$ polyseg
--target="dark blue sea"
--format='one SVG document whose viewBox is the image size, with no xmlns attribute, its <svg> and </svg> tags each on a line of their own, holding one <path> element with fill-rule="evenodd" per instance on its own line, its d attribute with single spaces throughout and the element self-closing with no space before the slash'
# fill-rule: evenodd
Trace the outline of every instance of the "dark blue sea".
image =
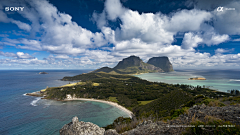
<svg viewBox="0 0 240 135">
<path fill-rule="evenodd" d="M 112 123 L 115 119 L 121 116 L 127 117 L 128 115 L 124 112 L 114 107 L 103 103 L 95 102 L 71 101 L 65 102 L 41 99 L 40 97 L 36 97 L 26 96 L 24 94 L 44 89 L 47 87 L 60 86 L 70 83 L 68 82 L 58 80 L 66 76 L 72 76 L 80 74 L 89 72 L 91 70 L 44 70 L 50 74 L 37 74 L 43 70 L 0 70 L 0 135 L 47 135 L 58 134 L 63 125 L 69 123 L 74 116 L 78 116 L 79 120 L 87 122 L 91 122 L 100 126 L 100 127 L 105 126 Z"/>
</svg>

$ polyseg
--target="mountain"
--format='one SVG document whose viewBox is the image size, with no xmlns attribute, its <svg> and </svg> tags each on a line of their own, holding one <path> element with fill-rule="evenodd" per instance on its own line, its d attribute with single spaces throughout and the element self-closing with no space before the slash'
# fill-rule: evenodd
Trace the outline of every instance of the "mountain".
<svg viewBox="0 0 240 135">
<path fill-rule="evenodd" d="M 162 72 L 164 71 L 160 68 L 150 64 L 144 63 L 139 57 L 135 56 L 131 56 L 129 57 L 124 59 L 117 64 L 118 65 L 113 68 L 115 70 L 116 70 L 120 71 L 124 73 L 136 74 L 141 73 L 158 72 Z"/>
<path fill-rule="evenodd" d="M 165 72 L 160 68 L 150 64 L 144 63 L 139 57 L 135 56 L 131 56 L 127 58 L 125 58 L 117 64 L 114 68 L 104 67 L 101 68 L 94 71 L 92 72 L 95 73 L 100 72 L 104 72 L 114 74 L 135 74 L 144 73 L 161 72 Z"/>
<path fill-rule="evenodd" d="M 168 57 L 164 56 L 162 57 L 156 57 L 150 58 L 148 62 L 147 63 L 155 66 L 160 68 L 165 72 L 167 72 L 174 71 L 172 65 L 169 60 Z"/>
</svg>

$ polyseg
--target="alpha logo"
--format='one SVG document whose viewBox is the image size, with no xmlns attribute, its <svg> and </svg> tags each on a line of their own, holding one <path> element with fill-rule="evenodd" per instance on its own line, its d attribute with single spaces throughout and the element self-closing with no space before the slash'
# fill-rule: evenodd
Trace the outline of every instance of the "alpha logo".
<svg viewBox="0 0 240 135">
<path fill-rule="evenodd" d="M 5 7 L 5 11 L 23 11 L 24 7 Z"/>
<path fill-rule="evenodd" d="M 217 11 L 220 12 L 231 10 L 235 10 L 235 8 L 229 8 L 223 7 L 219 7 L 218 6 Z"/>
<path fill-rule="evenodd" d="M 218 12 L 222 12 L 223 11 L 223 7 L 218 7 L 217 10 Z"/>
</svg>

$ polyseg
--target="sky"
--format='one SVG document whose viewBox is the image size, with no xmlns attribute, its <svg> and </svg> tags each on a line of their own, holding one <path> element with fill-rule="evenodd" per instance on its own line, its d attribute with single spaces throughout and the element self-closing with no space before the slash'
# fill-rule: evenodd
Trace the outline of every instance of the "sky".
<svg viewBox="0 0 240 135">
<path fill-rule="evenodd" d="M 105 66 L 113 67 L 121 60 L 132 55 L 138 56 L 146 63 L 150 57 L 167 56 L 175 69 L 239 69 L 240 65 L 240 0 L 147 0 L 53 0 L 0 0 L 0 69 L 95 69 Z"/>
</svg>

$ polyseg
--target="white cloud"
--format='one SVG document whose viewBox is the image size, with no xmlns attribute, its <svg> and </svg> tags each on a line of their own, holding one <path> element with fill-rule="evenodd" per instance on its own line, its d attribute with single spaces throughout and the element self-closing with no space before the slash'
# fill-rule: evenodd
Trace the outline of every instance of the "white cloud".
<svg viewBox="0 0 240 135">
<path fill-rule="evenodd" d="M 61 46 L 43 45 L 45 46 L 43 46 L 43 50 L 44 50 L 57 54 L 66 54 L 77 55 L 81 53 L 85 52 L 85 49 L 77 48 L 73 47 L 72 44 L 61 44 Z"/>
<path fill-rule="evenodd" d="M 236 42 L 240 41 L 240 38 L 236 39 L 232 40 L 232 41 Z"/>
<path fill-rule="evenodd" d="M 200 44 L 206 44 L 207 46 L 216 45 L 217 45 L 226 41 L 229 40 L 229 36 L 225 34 L 224 35 L 220 35 L 216 33 L 212 27 L 208 26 L 204 25 L 203 27 L 206 26 L 204 27 L 206 28 L 202 28 L 202 32 L 199 32 L 195 33 L 191 32 L 185 33 L 182 43 L 182 48 L 186 49 L 193 48 L 197 47 L 199 43 Z"/>
<path fill-rule="evenodd" d="M 32 56 L 27 53 L 20 52 L 16 52 L 18 53 L 16 54 L 19 59 L 33 59 L 36 58 Z"/>
<path fill-rule="evenodd" d="M 126 10 L 122 5 L 120 1 L 121 0 L 107 0 L 105 3 L 105 7 L 108 17 L 110 20 L 114 20 L 121 15 L 124 14 L 125 10 Z"/>
<path fill-rule="evenodd" d="M 227 49 L 219 48 L 215 50 L 215 54 L 219 53 L 223 53 L 230 52 L 234 50 L 234 48 L 230 49 Z"/>
<path fill-rule="evenodd" d="M 151 13 L 144 13 L 140 14 L 136 11 L 133 11 L 129 10 L 119 17 L 121 18 L 122 24 L 119 29 L 116 30 L 116 34 L 115 36 L 116 40 L 120 41 L 123 40 L 130 40 L 134 38 L 140 38 L 143 42 L 150 43 L 156 43 L 156 42 L 164 44 L 169 44 L 173 41 L 173 37 L 174 33 L 165 30 L 163 26 L 165 22 L 166 18 L 167 17 L 159 14 L 155 15 Z"/>
<path fill-rule="evenodd" d="M 203 22 L 204 24 L 204 21 L 209 21 L 212 17 L 211 13 L 201 10 L 194 9 L 190 10 L 182 10 L 173 14 L 172 17 L 169 18 L 170 21 L 169 22 L 165 22 L 165 24 L 164 24 L 167 30 L 170 31 L 175 32 L 173 33 L 180 32 L 193 31 L 197 31 L 201 30 L 200 27 Z"/>
<path fill-rule="evenodd" d="M 105 10 L 103 10 L 103 12 L 99 14 L 95 12 L 94 12 L 92 16 L 93 16 L 93 20 L 97 23 L 98 28 L 100 29 L 105 26 L 107 25 L 106 14 Z"/>
<path fill-rule="evenodd" d="M 21 29 L 28 31 L 30 31 L 31 30 L 31 26 L 25 23 L 18 21 L 14 20 L 10 21 L 15 24 Z"/>
<path fill-rule="evenodd" d="M 21 59 L 32 59 L 36 58 L 32 56 L 27 53 L 19 52 L 15 53 L 17 54 L 9 52 L 4 52 L 0 51 L 0 55 L 7 57 L 11 57 Z"/>
<path fill-rule="evenodd" d="M 182 43 L 182 46 L 180 46 L 184 49 L 188 49 L 197 47 L 199 43 L 203 42 L 203 39 L 197 35 L 194 35 L 194 34 L 190 32 L 191 33 L 185 33 Z"/>
<path fill-rule="evenodd" d="M 54 58 L 67 59 L 70 57 L 67 55 L 58 55 Z"/>
<path fill-rule="evenodd" d="M 17 55 L 15 53 L 5 52 L 0 51 L 0 55 L 7 57 L 17 57 Z"/>
</svg>

